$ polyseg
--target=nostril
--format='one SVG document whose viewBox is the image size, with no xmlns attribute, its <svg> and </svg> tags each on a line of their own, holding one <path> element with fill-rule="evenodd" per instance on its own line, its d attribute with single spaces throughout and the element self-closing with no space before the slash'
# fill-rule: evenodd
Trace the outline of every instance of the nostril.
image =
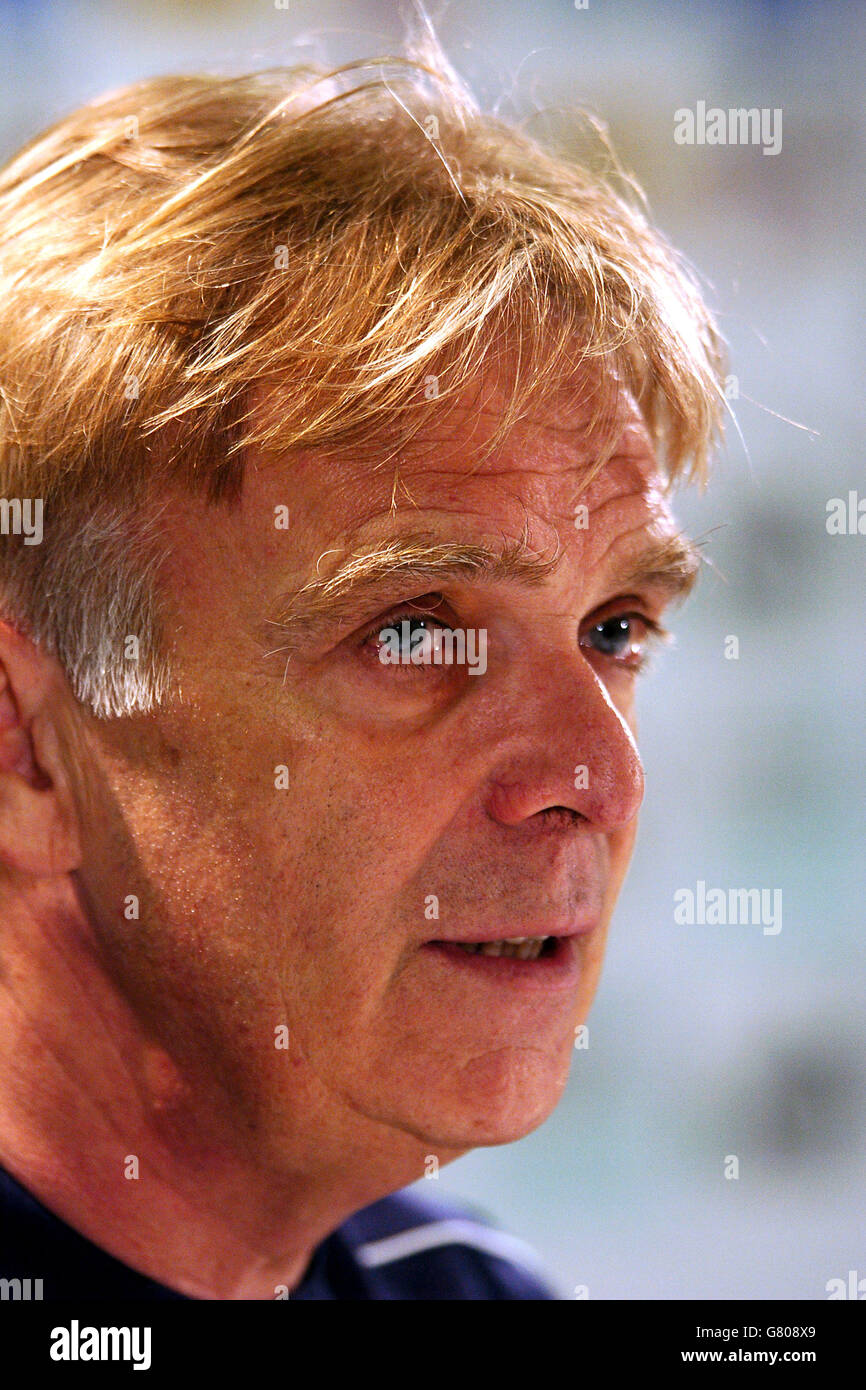
<svg viewBox="0 0 866 1390">
<path fill-rule="evenodd" d="M 539 811 L 535 814 L 541 818 L 542 822 L 551 829 L 570 828 L 577 823 L 586 819 L 581 813 L 570 807 L 557 805 Z"/>
</svg>

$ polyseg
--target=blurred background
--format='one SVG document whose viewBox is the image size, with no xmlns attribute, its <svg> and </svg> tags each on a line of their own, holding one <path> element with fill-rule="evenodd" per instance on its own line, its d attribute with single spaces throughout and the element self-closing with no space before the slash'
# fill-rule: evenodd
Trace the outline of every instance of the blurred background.
<svg viewBox="0 0 866 1390">
<path fill-rule="evenodd" d="M 825 1299 L 828 1280 L 866 1277 L 866 875 L 864 718 L 866 534 L 830 535 L 826 523 L 830 498 L 866 497 L 863 244 L 866 5 L 827 3 L 635 0 L 458 0 L 430 10 L 444 48 L 487 107 L 568 138 L 564 106 L 587 106 L 605 121 L 621 158 L 645 188 L 655 220 L 701 271 L 731 348 L 729 400 L 737 421 L 707 493 L 681 493 L 678 514 L 712 561 L 694 598 L 673 624 L 678 640 L 644 681 L 640 724 L 648 787 L 635 860 L 618 908 L 586 1050 L 575 1050 L 569 1087 L 553 1118 L 521 1143 L 468 1155 L 420 1189 L 465 1198 L 534 1246 L 564 1298 L 583 1286 L 591 1299 Z M 85 99 L 143 76 L 197 70 L 232 72 L 308 58 L 337 62 L 399 49 L 404 12 L 388 0 L 293 0 L 286 10 L 267 0 L 130 4 L 0 0 L 0 158 Z M 673 139 L 675 110 L 707 106 L 782 109 L 782 149 L 770 156 L 757 146 L 678 145 Z M 674 922 L 674 893 L 702 880 L 710 887 L 782 890 L 782 930 L 766 935 L 760 925 L 682 926 Z"/>
</svg>

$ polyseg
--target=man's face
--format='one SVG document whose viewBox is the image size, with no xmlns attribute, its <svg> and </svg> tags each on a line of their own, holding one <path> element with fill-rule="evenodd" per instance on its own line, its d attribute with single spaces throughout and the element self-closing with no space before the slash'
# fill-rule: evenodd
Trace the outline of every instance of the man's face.
<svg viewBox="0 0 866 1390">
<path fill-rule="evenodd" d="M 637 656 L 671 594 L 663 577 L 631 578 L 635 565 L 677 536 L 640 417 L 627 405 L 616 455 L 583 491 L 592 442 L 551 415 L 516 428 L 502 448 L 470 475 L 463 442 L 494 426 L 495 396 L 422 460 L 384 469 L 308 456 L 281 464 L 250 461 L 240 509 L 208 508 L 181 495 L 165 525 L 175 547 L 168 592 L 177 620 L 181 694 L 157 715 L 101 725 L 103 792 L 117 809 L 106 837 L 105 805 L 89 830 L 82 883 L 123 987 L 185 1071 L 213 1082 L 232 1142 L 272 1154 L 302 1148 L 337 1157 L 348 1136 L 386 1135 L 413 1152 L 453 1152 L 521 1137 L 547 1117 L 564 1089 L 577 1026 L 585 1019 L 598 982 L 610 916 L 630 858 L 644 782 L 633 734 Z M 384 664 L 379 633 L 408 619 L 416 633 L 428 625 L 486 633 L 486 670 L 475 675 L 468 664 Z M 345 562 L 411 536 L 433 550 L 435 574 L 393 563 L 390 575 L 352 587 Z M 456 544 L 514 553 L 522 538 L 532 557 L 559 561 L 540 575 L 465 562 L 449 569 L 445 547 Z M 458 946 L 520 937 L 551 938 L 536 961 L 467 951 Z M 126 895 L 140 897 L 140 921 L 124 920 Z M 276 1045 L 281 1025 L 288 1026 L 288 1049 Z"/>
</svg>

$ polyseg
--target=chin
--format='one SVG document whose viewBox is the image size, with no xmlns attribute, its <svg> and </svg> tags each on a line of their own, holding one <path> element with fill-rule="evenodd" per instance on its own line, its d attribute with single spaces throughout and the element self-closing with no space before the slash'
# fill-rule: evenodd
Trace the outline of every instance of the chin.
<svg viewBox="0 0 866 1390">
<path fill-rule="evenodd" d="M 420 1139 L 435 1152 L 435 1146 L 460 1150 L 511 1143 L 529 1134 L 548 1118 L 561 1097 L 569 1074 L 570 1054 L 561 1057 L 527 1047 L 508 1047 L 480 1055 L 446 1075 L 437 1074 L 413 1101 L 404 1093 L 387 1115 L 381 1111 L 374 1118 L 385 1120 Z"/>
</svg>

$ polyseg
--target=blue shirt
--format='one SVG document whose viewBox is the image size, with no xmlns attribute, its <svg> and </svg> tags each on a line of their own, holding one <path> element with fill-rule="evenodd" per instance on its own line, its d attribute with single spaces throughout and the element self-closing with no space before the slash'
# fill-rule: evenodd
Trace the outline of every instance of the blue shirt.
<svg viewBox="0 0 866 1390">
<path fill-rule="evenodd" d="M 543 1279 L 531 1249 L 465 1208 L 428 1199 L 408 1190 L 384 1198 L 352 1215 L 316 1248 L 300 1284 L 289 1294 L 290 1300 L 550 1300 L 558 1297 Z M 5 1171 L 0 1168 L 0 1279 L 41 1279 L 43 1300 L 186 1300 L 186 1296 L 155 1281 L 125 1265 L 56 1217 Z"/>
</svg>

